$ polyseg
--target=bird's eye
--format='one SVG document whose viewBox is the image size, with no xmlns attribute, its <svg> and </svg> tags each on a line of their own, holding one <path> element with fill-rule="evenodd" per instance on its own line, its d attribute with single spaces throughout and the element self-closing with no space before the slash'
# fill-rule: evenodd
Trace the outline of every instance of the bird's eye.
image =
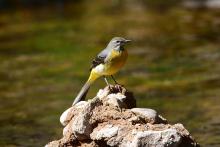
<svg viewBox="0 0 220 147">
<path fill-rule="evenodd" d="M 118 41 L 117 39 L 116 43 L 120 43 L 119 39 Z"/>
</svg>

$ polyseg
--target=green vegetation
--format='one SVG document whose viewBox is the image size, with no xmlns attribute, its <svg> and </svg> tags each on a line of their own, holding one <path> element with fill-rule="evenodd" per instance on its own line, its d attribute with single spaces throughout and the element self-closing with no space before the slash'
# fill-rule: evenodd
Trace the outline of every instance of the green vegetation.
<svg viewBox="0 0 220 147">
<path fill-rule="evenodd" d="M 73 3 L 67 3 L 61 11 L 54 6 L 32 9 L 27 8 L 2 11 L 0 15 L 0 109 L 0 146 L 42 146 L 49 141 L 60 137 L 62 133 L 62 127 L 59 123 L 59 115 L 71 105 L 75 96 L 88 77 L 88 71 L 91 60 L 106 44 L 114 36 L 123 36 L 134 41 L 131 45 L 127 46 L 130 55 L 127 65 L 116 77 L 119 81 L 135 94 L 139 107 L 147 107 L 155 109 L 173 123 L 182 122 L 203 146 L 220 145 L 220 105 L 220 63 L 220 25 L 219 21 L 220 11 L 207 9 L 189 10 L 176 5 L 166 9 L 162 12 L 154 9 L 149 9 L 140 3 L 122 5 L 119 1 L 92 3 L 88 1 Z M 101 78 L 92 87 L 87 97 L 93 97 L 98 90 L 106 85 Z"/>
</svg>

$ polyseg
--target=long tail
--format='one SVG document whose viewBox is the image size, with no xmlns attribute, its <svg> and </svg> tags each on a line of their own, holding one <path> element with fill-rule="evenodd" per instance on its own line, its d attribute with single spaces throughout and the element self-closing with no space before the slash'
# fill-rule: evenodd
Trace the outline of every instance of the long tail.
<svg viewBox="0 0 220 147">
<path fill-rule="evenodd" d="M 74 101 L 72 105 L 72 106 L 79 102 L 80 101 L 85 100 L 87 94 L 89 90 L 90 86 L 96 79 L 100 77 L 101 76 L 97 74 L 92 70 L 89 78 L 82 88 L 81 89 Z"/>
</svg>

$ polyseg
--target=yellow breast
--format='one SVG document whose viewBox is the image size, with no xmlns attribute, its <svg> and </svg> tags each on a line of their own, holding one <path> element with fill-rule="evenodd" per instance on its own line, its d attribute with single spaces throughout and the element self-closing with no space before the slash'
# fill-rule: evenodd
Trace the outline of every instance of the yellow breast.
<svg viewBox="0 0 220 147">
<path fill-rule="evenodd" d="M 114 50 L 112 50 L 107 62 L 106 62 L 104 66 L 105 66 L 105 75 L 110 75 L 114 74 L 120 70 L 124 65 L 127 59 L 128 54 L 126 50 L 120 51 L 121 52 Z"/>
</svg>

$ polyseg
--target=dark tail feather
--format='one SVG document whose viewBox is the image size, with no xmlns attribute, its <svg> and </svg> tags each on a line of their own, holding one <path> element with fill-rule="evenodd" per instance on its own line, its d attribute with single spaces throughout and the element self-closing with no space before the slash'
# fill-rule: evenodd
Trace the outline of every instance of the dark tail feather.
<svg viewBox="0 0 220 147">
<path fill-rule="evenodd" d="M 72 106 L 79 102 L 80 101 L 85 100 L 87 94 L 89 90 L 91 83 L 88 81 L 87 81 L 82 88 L 75 99 L 72 105 Z"/>
</svg>

